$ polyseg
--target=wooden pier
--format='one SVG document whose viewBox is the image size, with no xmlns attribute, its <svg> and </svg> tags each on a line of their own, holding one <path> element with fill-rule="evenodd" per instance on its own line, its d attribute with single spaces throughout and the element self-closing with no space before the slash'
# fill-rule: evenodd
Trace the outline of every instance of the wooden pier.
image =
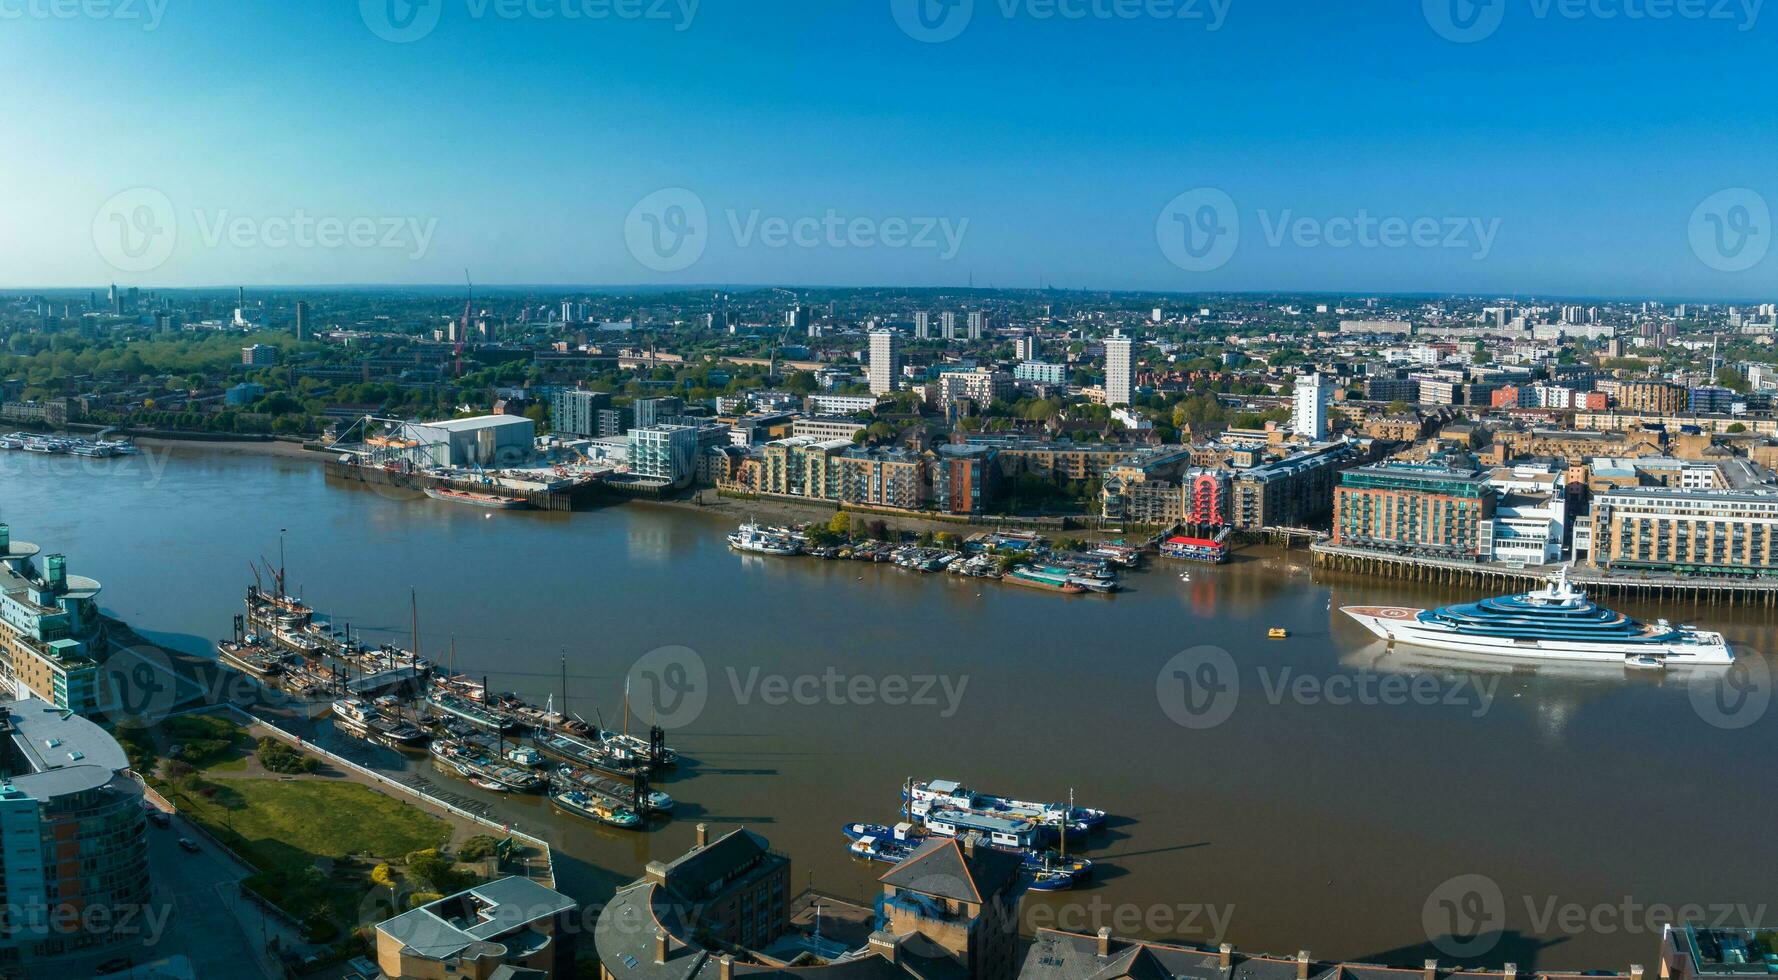
<svg viewBox="0 0 1778 980">
<path fill-rule="evenodd" d="M 1311 547 L 1315 568 L 1418 583 L 1455 586 L 1502 594 L 1539 588 L 1550 575 L 1554 567 L 1522 567 L 1391 554 L 1318 543 Z M 1687 603 L 1698 605 L 1778 605 L 1778 578 L 1735 579 L 1617 574 L 1578 565 L 1571 569 L 1569 579 L 1596 597 Z"/>
</svg>

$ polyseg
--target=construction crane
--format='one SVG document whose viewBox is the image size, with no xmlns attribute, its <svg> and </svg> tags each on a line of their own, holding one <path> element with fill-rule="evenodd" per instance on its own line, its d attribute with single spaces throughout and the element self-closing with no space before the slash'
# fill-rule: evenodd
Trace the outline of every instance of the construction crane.
<svg viewBox="0 0 1778 980">
<path fill-rule="evenodd" d="M 460 379 L 462 375 L 462 354 L 470 327 L 471 311 L 473 296 L 473 287 L 467 268 L 465 272 L 466 288 L 466 301 L 454 348 L 455 368 L 455 377 Z"/>
</svg>

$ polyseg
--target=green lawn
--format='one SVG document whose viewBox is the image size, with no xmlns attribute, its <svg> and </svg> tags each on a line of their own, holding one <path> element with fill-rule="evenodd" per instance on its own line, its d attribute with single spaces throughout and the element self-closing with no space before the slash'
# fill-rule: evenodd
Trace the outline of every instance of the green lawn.
<svg viewBox="0 0 1778 980">
<path fill-rule="evenodd" d="M 359 784 L 332 780 L 257 778 L 205 779 L 206 773 L 244 769 L 244 752 L 216 752 L 212 765 L 173 785 L 157 779 L 157 786 L 185 814 L 259 870 L 246 884 L 292 914 L 309 921 L 315 938 L 328 942 L 340 927 L 354 927 L 360 901 L 367 894 L 370 859 L 398 859 L 412 851 L 442 846 L 451 837 L 447 821 Z M 319 858 L 344 859 L 353 856 L 367 860 L 340 861 L 330 877 L 317 868 Z"/>
<path fill-rule="evenodd" d="M 249 778 L 212 781 L 206 785 L 217 787 L 209 798 L 197 793 L 181 793 L 180 805 L 206 824 L 206 829 L 221 828 L 220 836 L 246 858 L 264 871 L 293 861 L 302 866 L 312 866 L 316 856 L 337 858 L 353 854 L 395 858 L 418 849 L 438 846 L 448 839 L 449 829 L 444 820 L 355 783 L 326 780 L 289 780 Z"/>
</svg>

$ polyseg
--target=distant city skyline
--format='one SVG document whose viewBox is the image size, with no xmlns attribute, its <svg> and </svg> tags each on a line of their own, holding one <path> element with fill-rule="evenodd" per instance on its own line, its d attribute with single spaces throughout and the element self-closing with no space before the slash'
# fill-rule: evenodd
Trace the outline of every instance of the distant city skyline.
<svg viewBox="0 0 1778 980">
<path fill-rule="evenodd" d="M 976 287 L 1170 293 L 1309 293 L 1754 301 L 1778 292 L 1771 209 L 1778 196 L 1771 25 L 1752 2 L 1661 19 L 1500 2 L 1479 25 L 1446 21 L 1434 1 L 1344 11 L 1275 2 L 1143 4 L 1061 4 L 1081 17 L 1044 16 L 1045 4 L 1006 2 L 917 7 L 897 0 L 812 10 L 793 4 L 642 3 L 634 16 L 591 17 L 575 2 L 512 7 L 472 0 L 423 0 L 397 25 L 377 5 L 237 5 L 199 12 L 163 3 L 95 19 L 23 12 L 0 37 L 14 82 L 0 99 L 17 141 L 0 165 L 0 289 L 49 288 L 113 282 L 150 287 L 425 286 L 462 280 L 514 288 L 553 281 L 607 286 Z"/>
</svg>

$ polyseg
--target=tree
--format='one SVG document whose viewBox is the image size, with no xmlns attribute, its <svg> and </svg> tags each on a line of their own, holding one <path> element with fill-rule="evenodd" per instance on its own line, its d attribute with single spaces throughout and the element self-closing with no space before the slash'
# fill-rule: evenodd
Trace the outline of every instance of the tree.
<svg viewBox="0 0 1778 980">
<path fill-rule="evenodd" d="M 1726 427 L 1725 432 L 1731 434 L 1736 434 L 1745 433 L 1747 429 L 1746 425 L 1740 422 L 1735 422 L 1730 424 Z"/>
<path fill-rule="evenodd" d="M 851 530 L 851 523 L 850 516 L 842 511 L 837 511 L 827 524 L 827 529 L 838 535 L 848 535 Z"/>
<path fill-rule="evenodd" d="M 1394 415 L 1406 414 L 1411 408 L 1407 402 L 1400 400 L 1394 400 L 1388 406 L 1388 413 Z"/>
</svg>

